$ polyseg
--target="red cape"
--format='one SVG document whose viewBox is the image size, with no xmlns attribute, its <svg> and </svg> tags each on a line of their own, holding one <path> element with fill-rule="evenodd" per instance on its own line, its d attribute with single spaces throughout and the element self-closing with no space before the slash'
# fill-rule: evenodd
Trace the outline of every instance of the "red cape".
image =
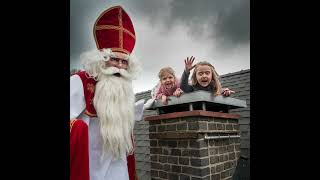
<svg viewBox="0 0 320 180">
<path fill-rule="evenodd" d="M 88 127 L 86 123 L 81 120 L 71 120 L 70 123 L 70 180 L 89 180 L 89 158 L 88 139 Z"/>
</svg>

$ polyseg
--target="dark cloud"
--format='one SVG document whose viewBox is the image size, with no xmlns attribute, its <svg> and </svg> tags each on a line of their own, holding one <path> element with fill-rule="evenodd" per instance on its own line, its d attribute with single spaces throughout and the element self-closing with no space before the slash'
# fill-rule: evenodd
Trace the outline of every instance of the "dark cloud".
<svg viewBox="0 0 320 180">
<path fill-rule="evenodd" d="M 115 5 L 122 5 L 129 15 L 134 23 L 140 23 L 136 30 L 141 29 L 137 34 L 139 41 L 137 41 L 138 48 L 135 50 L 143 62 L 145 69 L 144 73 L 157 72 L 161 66 L 165 66 L 169 65 L 182 70 L 181 62 L 176 59 L 182 59 L 189 55 L 197 55 L 204 58 L 214 57 L 214 63 L 219 69 L 219 73 L 222 72 L 226 73 L 235 71 L 241 67 L 249 67 L 250 51 L 250 0 L 110 0 L 106 1 L 98 0 L 70 0 L 70 50 L 71 68 L 79 65 L 78 61 L 80 53 L 95 47 L 95 43 L 93 38 L 92 29 L 95 20 L 103 10 Z M 140 84 L 146 84 L 145 78 Z M 154 79 L 153 83 L 158 79 Z"/>
<path fill-rule="evenodd" d="M 250 0 L 201 0 L 197 1 L 175 0 L 131 0 L 129 1 L 120 1 L 120 4 L 127 5 L 130 11 L 135 14 L 135 18 L 146 18 L 151 25 L 154 25 L 164 23 L 162 27 L 169 29 L 177 23 L 183 23 L 194 38 L 198 38 L 205 31 L 211 30 L 210 35 L 220 43 L 236 45 L 240 43 L 248 43 L 250 39 Z M 87 42 L 91 40 L 92 37 L 87 35 L 88 31 L 84 26 L 87 21 L 89 16 L 98 10 L 102 10 L 101 6 L 109 7 L 111 3 L 98 0 L 70 0 L 70 28 L 71 54 L 77 54 L 87 49 Z M 209 24 L 209 28 L 204 28 L 203 24 Z"/>
<path fill-rule="evenodd" d="M 157 19 L 162 16 L 164 11 L 167 9 L 170 1 L 166 0 L 133 0 L 132 2 L 132 0 L 128 2 L 128 5 L 132 8 L 130 9 L 135 9 L 135 12 L 137 16 L 142 16 L 149 17 L 153 19 Z"/>
<path fill-rule="evenodd" d="M 231 7 L 231 11 L 230 12 L 226 11 L 221 12 L 221 13 L 218 17 L 218 21 L 216 26 L 217 28 L 217 35 L 215 36 L 219 37 L 226 38 L 226 40 L 230 41 L 230 43 L 249 43 L 250 39 L 250 4 L 249 0 L 242 0 L 240 4 L 235 4 Z"/>
<path fill-rule="evenodd" d="M 86 50 L 86 43 L 83 43 L 87 40 L 84 40 L 85 34 L 87 32 L 85 28 L 83 28 L 84 22 L 85 24 L 84 19 L 88 16 L 88 12 L 92 10 L 92 3 L 89 2 L 91 1 L 79 0 L 71 0 L 70 3 L 70 55 L 73 56 L 74 54 L 78 54 L 85 50 Z"/>
<path fill-rule="evenodd" d="M 200 37 L 205 31 L 209 31 L 210 38 L 213 38 L 218 41 L 218 45 L 224 46 L 237 45 L 245 43 L 246 45 L 250 40 L 250 0 L 209 0 L 189 1 L 183 0 L 161 1 L 137 0 L 133 1 L 129 4 L 136 8 L 136 12 L 143 18 L 147 18 L 151 24 L 162 23 L 166 24 L 162 27 L 169 29 L 177 23 L 181 23 L 185 25 L 191 35 L 196 39 Z M 203 25 L 209 25 L 206 27 Z"/>
<path fill-rule="evenodd" d="M 75 56 L 77 57 L 80 53 L 89 49 L 93 38 L 92 28 L 90 28 L 90 24 L 93 27 L 94 22 L 92 21 L 93 17 L 97 16 L 97 14 L 101 13 L 104 8 L 101 8 L 105 6 L 105 9 L 109 7 L 107 3 L 100 0 L 70 0 L 70 54 L 72 57 Z"/>
</svg>

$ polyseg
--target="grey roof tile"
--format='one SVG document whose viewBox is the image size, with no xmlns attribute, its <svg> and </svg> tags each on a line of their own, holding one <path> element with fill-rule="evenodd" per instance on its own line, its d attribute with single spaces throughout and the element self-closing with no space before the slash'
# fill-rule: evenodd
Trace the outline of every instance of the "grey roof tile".
<svg viewBox="0 0 320 180">
<path fill-rule="evenodd" d="M 240 127 L 239 127 L 241 131 L 250 131 L 250 126 L 248 124 L 244 125 L 240 124 Z"/>
<path fill-rule="evenodd" d="M 139 140 L 141 141 L 136 141 L 136 146 L 143 146 L 147 147 L 150 146 L 150 141 L 148 140 Z"/>
<path fill-rule="evenodd" d="M 242 140 L 240 144 L 240 148 L 250 148 L 250 143 L 249 139 L 242 139 Z"/>
<path fill-rule="evenodd" d="M 136 145 L 135 152 L 136 156 L 142 156 L 139 154 L 143 154 L 143 155 L 147 153 L 148 152 L 150 152 L 149 147 L 139 146 L 137 147 Z"/>
<path fill-rule="evenodd" d="M 135 129 L 135 133 L 134 131 L 135 135 L 148 135 L 149 133 L 149 129 Z"/>
</svg>

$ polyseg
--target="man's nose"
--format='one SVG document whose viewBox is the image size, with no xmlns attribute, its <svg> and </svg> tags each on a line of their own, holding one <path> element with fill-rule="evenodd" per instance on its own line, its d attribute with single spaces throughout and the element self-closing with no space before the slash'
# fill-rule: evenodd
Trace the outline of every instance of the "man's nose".
<svg viewBox="0 0 320 180">
<path fill-rule="evenodd" d="M 123 64 L 122 61 L 118 61 L 117 66 L 119 68 L 124 68 L 125 66 L 124 62 Z"/>
</svg>

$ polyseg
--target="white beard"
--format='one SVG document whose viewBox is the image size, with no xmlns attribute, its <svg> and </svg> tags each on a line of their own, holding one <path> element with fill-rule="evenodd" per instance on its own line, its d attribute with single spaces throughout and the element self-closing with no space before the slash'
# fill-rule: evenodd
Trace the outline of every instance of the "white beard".
<svg viewBox="0 0 320 180">
<path fill-rule="evenodd" d="M 135 98 L 132 86 L 132 81 L 123 77 L 124 76 L 118 77 L 107 73 L 102 75 L 102 72 L 99 76 L 99 79 L 96 85 L 95 93 L 93 103 L 100 121 L 100 130 L 103 142 L 103 150 L 104 154 L 111 151 L 116 158 L 120 158 L 127 153 L 133 150 L 133 146 L 131 136 L 133 131 L 134 125 L 134 104 Z"/>
</svg>

